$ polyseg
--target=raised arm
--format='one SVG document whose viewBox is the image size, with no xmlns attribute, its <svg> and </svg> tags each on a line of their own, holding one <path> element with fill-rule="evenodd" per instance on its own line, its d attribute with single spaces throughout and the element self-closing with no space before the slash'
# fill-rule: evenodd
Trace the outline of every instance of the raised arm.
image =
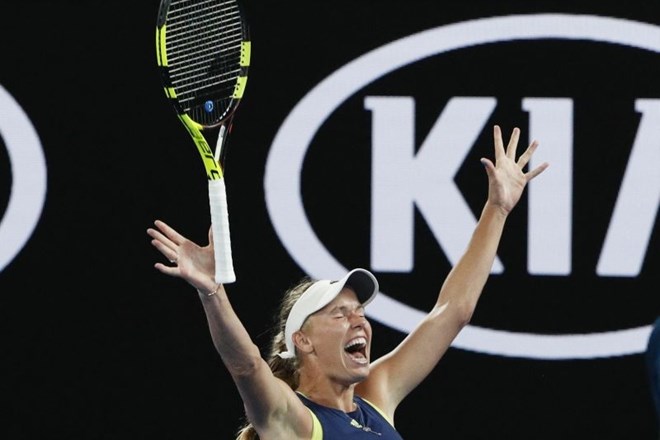
<svg viewBox="0 0 660 440">
<path fill-rule="evenodd" d="M 155 268 L 166 275 L 182 278 L 197 289 L 206 315 L 212 340 L 217 351 L 236 384 L 250 419 L 260 433 L 268 431 L 276 437 L 287 438 L 308 437 L 311 430 L 311 421 L 305 408 L 287 384 L 275 377 L 233 309 L 223 285 L 217 285 L 214 280 L 214 260 L 211 231 L 209 234 L 209 245 L 202 247 L 183 236 L 162 221 L 155 221 L 155 228 L 150 228 L 146 231 L 151 238 L 151 242 L 173 265 L 167 265 L 159 262 L 155 264 Z M 292 429 L 301 430 L 294 433 Z"/>
<path fill-rule="evenodd" d="M 435 305 L 414 331 L 410 333 L 394 351 L 375 362 L 368 382 L 363 385 L 364 393 L 376 400 L 388 411 L 392 413 L 401 400 L 417 386 L 433 369 L 463 327 L 469 322 L 490 272 L 508 215 L 518 202 L 527 183 L 547 168 L 545 163 L 526 173 L 522 171 L 538 146 L 537 141 L 532 142 L 523 154 L 516 161 L 516 153 L 520 130 L 515 128 L 505 149 L 499 125 L 494 126 L 494 163 L 485 157 L 481 159 L 488 176 L 488 197 L 472 236 L 463 255 L 447 276 L 441 288 Z"/>
</svg>

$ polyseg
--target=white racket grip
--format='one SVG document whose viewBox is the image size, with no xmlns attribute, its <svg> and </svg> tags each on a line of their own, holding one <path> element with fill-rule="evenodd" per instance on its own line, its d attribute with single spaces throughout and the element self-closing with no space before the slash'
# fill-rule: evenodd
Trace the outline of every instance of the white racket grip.
<svg viewBox="0 0 660 440">
<path fill-rule="evenodd" d="M 214 247 L 215 267 L 215 282 L 223 284 L 231 283 L 236 280 L 233 265 L 231 246 L 226 190 L 224 179 L 218 179 L 216 180 L 209 180 L 209 198 Z"/>
</svg>

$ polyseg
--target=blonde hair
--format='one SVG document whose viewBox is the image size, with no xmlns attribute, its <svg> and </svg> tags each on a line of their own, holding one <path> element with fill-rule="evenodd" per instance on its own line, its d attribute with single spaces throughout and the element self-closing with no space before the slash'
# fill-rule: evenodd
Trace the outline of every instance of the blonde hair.
<svg viewBox="0 0 660 440">
<path fill-rule="evenodd" d="M 298 389 L 299 383 L 298 365 L 299 366 L 298 358 L 284 359 L 280 358 L 277 354 L 286 351 L 285 334 L 285 327 L 288 316 L 294 304 L 311 284 L 315 281 L 308 277 L 304 277 L 298 283 L 287 290 L 282 299 L 280 304 L 279 311 L 274 327 L 272 330 L 273 336 L 271 342 L 270 352 L 267 361 L 274 376 L 282 380 L 286 383 L 294 390 Z M 253 426 L 249 421 L 246 416 L 243 424 L 237 433 L 236 440 L 255 440 L 259 438 L 257 433 Z"/>
</svg>

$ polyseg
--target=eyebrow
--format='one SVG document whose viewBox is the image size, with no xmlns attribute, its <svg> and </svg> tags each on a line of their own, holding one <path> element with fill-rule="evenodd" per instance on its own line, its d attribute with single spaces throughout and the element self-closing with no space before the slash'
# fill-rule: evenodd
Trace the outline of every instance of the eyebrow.
<svg viewBox="0 0 660 440">
<path fill-rule="evenodd" d="M 331 314 L 332 313 L 336 311 L 341 311 L 343 312 L 353 310 L 365 310 L 365 305 L 361 304 L 356 305 L 358 306 L 352 307 L 348 305 L 338 305 L 334 306 L 328 310 Z"/>
</svg>

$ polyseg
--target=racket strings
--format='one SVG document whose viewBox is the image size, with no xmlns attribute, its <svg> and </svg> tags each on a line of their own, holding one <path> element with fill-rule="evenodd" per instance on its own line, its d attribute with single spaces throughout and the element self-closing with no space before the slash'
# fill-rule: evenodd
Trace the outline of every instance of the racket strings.
<svg viewBox="0 0 660 440">
<path fill-rule="evenodd" d="M 167 17 L 167 48 L 171 82 L 177 94 L 178 100 L 184 111 L 194 114 L 201 119 L 221 119 L 230 107 L 235 85 L 242 71 L 240 64 L 241 44 L 244 38 L 244 27 L 236 1 L 208 0 L 203 1 L 181 0 L 172 2 Z M 214 107 L 212 111 L 204 107 L 209 100 L 214 101 Z"/>
</svg>

